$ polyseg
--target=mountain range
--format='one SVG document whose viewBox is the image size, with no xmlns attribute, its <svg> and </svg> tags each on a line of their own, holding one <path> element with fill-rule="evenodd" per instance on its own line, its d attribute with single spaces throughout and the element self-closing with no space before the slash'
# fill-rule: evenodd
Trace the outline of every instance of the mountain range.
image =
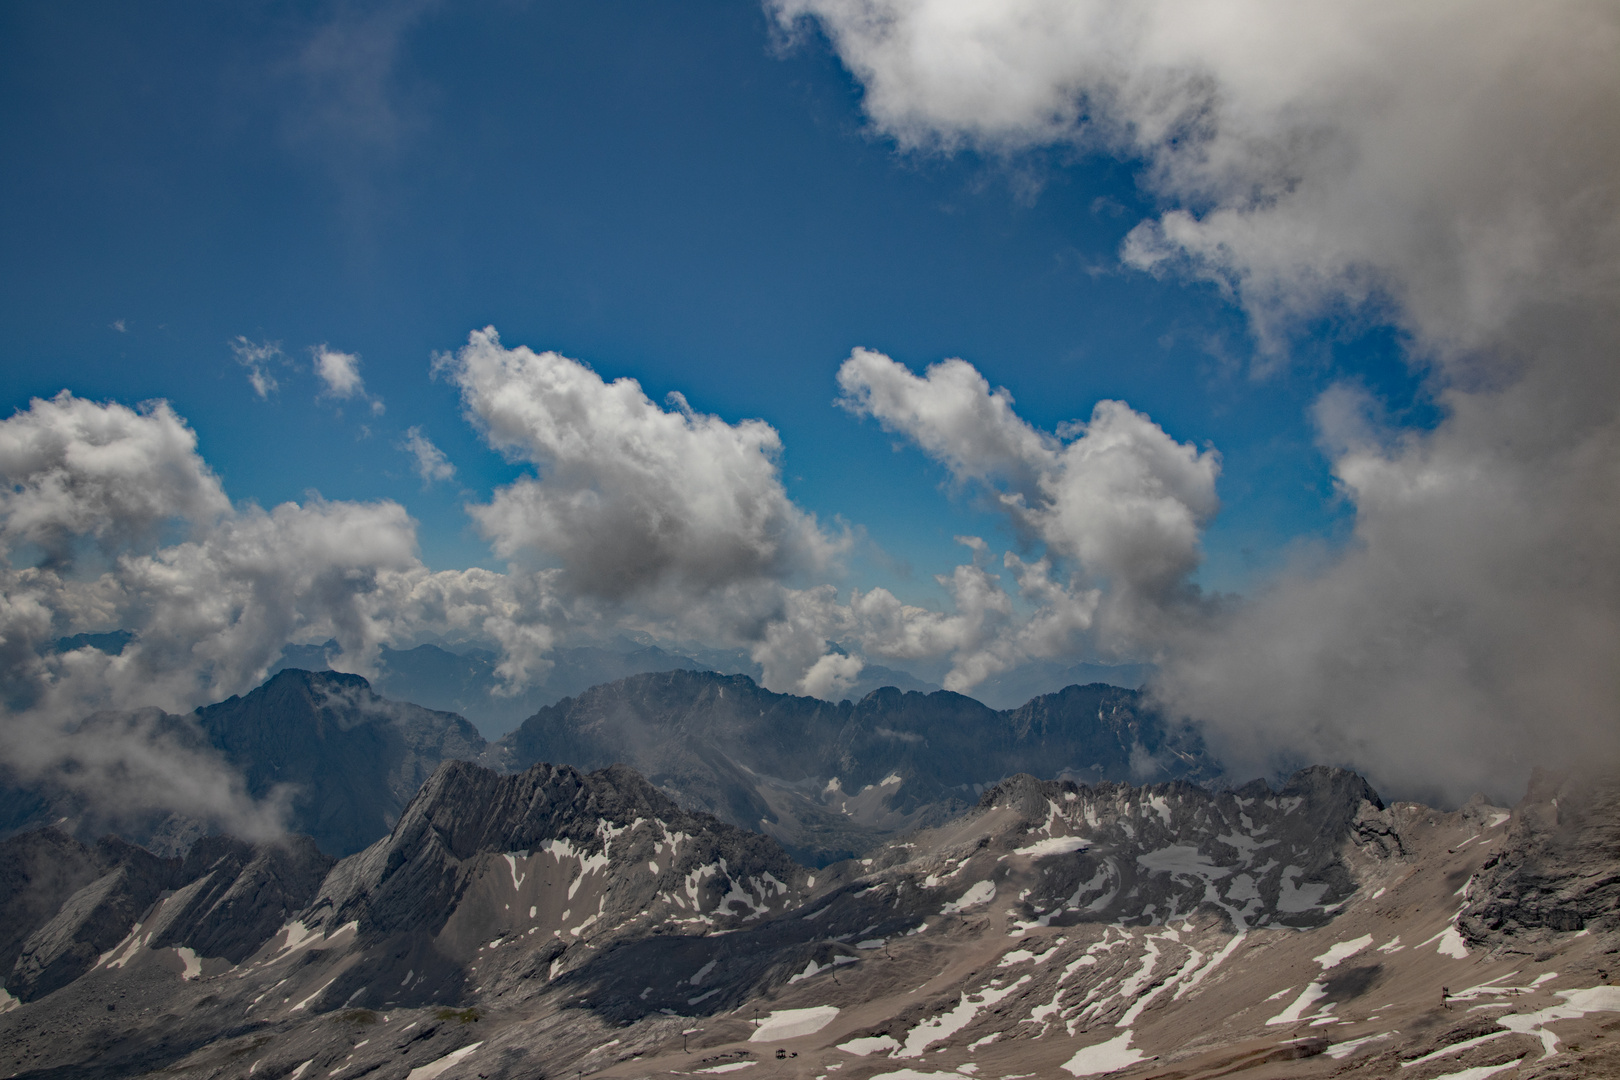
<svg viewBox="0 0 1620 1080">
<path fill-rule="evenodd" d="M 681 807 L 625 765 L 592 772 L 542 763 L 512 775 L 454 760 L 438 767 L 385 838 L 332 866 L 305 840 L 253 846 L 216 838 L 179 861 L 119 846 L 91 849 L 52 829 L 0 842 L 0 909 L 9 914 L 16 956 L 0 1008 L 0 1069 L 6 1076 L 431 1080 L 722 1075 L 889 1080 L 1038 1077 L 1390 1077 L 1406 1080 L 1612 1076 L 1620 1062 L 1620 988 L 1607 984 L 1620 939 L 1619 782 L 1542 775 L 1512 812 L 1477 801 L 1449 814 L 1416 804 L 1385 805 L 1360 776 L 1330 768 L 1305 769 L 1282 786 L 1213 791 L 1180 781 L 1139 786 L 1012 777 L 989 788 L 966 813 L 822 869 L 797 866 L 772 839 Z"/>
<path fill-rule="evenodd" d="M 13 788 L 5 805 L 28 815 L 0 845 L 0 1076 L 426 1080 L 711 1076 L 729 1072 L 825 1080 L 1004 1080 L 1113 1074 L 1146 1079 L 1345 1077 L 1466 1080 L 1620 1076 L 1620 777 L 1537 774 L 1518 807 L 1389 805 L 1356 773 L 1314 766 L 1282 782 L 1228 787 L 1193 729 L 1168 723 L 1133 690 L 1079 685 L 1000 711 L 961 695 L 884 689 L 837 703 L 764 691 L 748 676 L 685 670 L 630 675 L 545 706 L 493 744 L 460 715 L 387 699 L 357 675 L 286 669 L 252 692 L 187 714 L 140 717 L 233 766 L 256 797 L 285 799 L 292 831 L 269 842 L 202 834 L 202 823 L 144 820 L 99 839 L 89 832 L 108 821 L 65 789 Z"/>
<path fill-rule="evenodd" d="M 595 770 L 618 761 L 635 767 L 681 805 L 775 837 L 797 858 L 813 866 L 846 857 L 900 831 L 941 820 L 973 804 L 984 787 L 1017 772 L 1116 780 L 1147 776 L 1207 779 L 1218 771 L 1190 727 L 1168 725 L 1132 691 L 1103 686 L 1073 687 L 1001 713 L 959 694 L 880 689 L 853 703 L 771 693 L 744 676 L 682 670 L 627 676 L 542 709 L 492 745 L 462 716 L 382 697 L 358 674 L 282 669 L 253 691 L 184 715 L 157 714 L 147 719 L 187 745 L 209 748 L 241 776 L 252 798 L 287 798 L 287 826 L 335 857 L 348 856 L 387 834 L 422 782 L 443 760 L 467 760 L 514 772 L 541 760 Z M 109 829 L 164 854 L 182 854 L 206 827 L 173 816 L 113 821 L 66 787 L 12 782 L 0 797 L 5 832 L 53 821 L 86 841 Z"/>
<path fill-rule="evenodd" d="M 675 653 L 652 643 L 621 636 L 599 645 L 556 648 L 548 657 L 551 665 L 541 678 L 514 694 L 504 687 L 497 673 L 497 654 L 477 647 L 461 647 L 459 651 L 428 643 L 404 650 L 382 646 L 377 657 L 374 689 L 384 696 L 468 717 L 487 737 L 501 737 L 539 709 L 596 686 L 631 675 L 685 669 L 762 677 L 762 669 L 743 651 L 702 648 Z M 929 692 L 940 686 L 887 667 L 869 664 L 841 695 L 857 700 L 881 686 Z M 336 640 L 320 645 L 287 646 L 272 673 L 288 667 L 323 672 L 340 654 Z M 1047 686 L 1065 685 L 1060 672 L 1043 670 L 1032 674 Z M 122 647 L 123 637 L 103 634 L 110 646 Z M 76 645 L 88 643 L 83 635 L 70 641 Z M 1034 691 L 1016 698 L 1019 703 L 1035 695 Z"/>
</svg>

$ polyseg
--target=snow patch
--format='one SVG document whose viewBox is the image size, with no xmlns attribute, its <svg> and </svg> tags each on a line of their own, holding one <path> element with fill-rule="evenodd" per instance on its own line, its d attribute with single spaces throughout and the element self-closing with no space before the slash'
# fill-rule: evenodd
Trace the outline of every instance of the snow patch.
<svg viewBox="0 0 1620 1080">
<path fill-rule="evenodd" d="M 1579 1018 L 1593 1011 L 1620 1012 L 1620 987 L 1601 985 L 1583 989 L 1556 991 L 1557 996 L 1564 998 L 1566 1004 L 1553 1006 L 1530 1013 L 1509 1014 L 1498 1018 L 1497 1023 L 1511 1031 L 1539 1035 L 1544 1047 L 1543 1059 L 1556 1053 L 1559 1040 L 1555 1034 L 1547 1030 L 1544 1025 L 1556 1020 Z"/>
<path fill-rule="evenodd" d="M 1305 1019 L 1309 1010 L 1319 1001 L 1326 997 L 1328 992 L 1324 984 L 1312 981 L 1284 1011 L 1266 1021 L 1267 1026 L 1295 1023 Z"/>
<path fill-rule="evenodd" d="M 996 888 L 993 882 L 987 881 L 982 881 L 975 884 L 957 900 L 948 903 L 942 907 L 941 914 L 954 914 L 979 905 L 987 903 L 993 899 L 996 893 Z"/>
<path fill-rule="evenodd" d="M 407 1080 L 433 1080 L 459 1062 L 469 1056 L 482 1045 L 482 1040 L 468 1045 L 425 1065 L 412 1069 L 408 1075 Z"/>
<path fill-rule="evenodd" d="M 1015 850 L 1013 854 L 1037 858 L 1062 854 L 1083 850 L 1090 845 L 1090 841 L 1079 837 L 1069 836 L 1049 838 Z"/>
<path fill-rule="evenodd" d="M 949 1011 L 919 1023 L 908 1032 L 904 1045 L 892 1055 L 898 1058 L 920 1057 L 930 1044 L 945 1040 L 970 1025 L 979 1012 L 1014 994 L 1025 984 L 1031 981 L 1031 976 L 1025 975 L 1008 985 L 997 989 L 986 988 L 975 994 L 963 992 L 956 1007 Z"/>
<path fill-rule="evenodd" d="M 1437 949 L 1440 954 L 1457 959 L 1467 959 L 1468 951 L 1465 941 L 1455 926 L 1450 926 L 1441 934 Z"/>
<path fill-rule="evenodd" d="M 1337 943 L 1332 946 L 1324 953 L 1314 958 L 1324 971 L 1337 966 L 1345 960 L 1371 945 L 1373 938 L 1368 934 L 1361 937 Z"/>
<path fill-rule="evenodd" d="M 1136 861 L 1151 873 L 1183 874 L 1207 879 L 1227 876 L 1231 871 L 1216 866 L 1209 858 L 1192 845 L 1174 845 L 1138 856 Z"/>
<path fill-rule="evenodd" d="M 198 979 L 201 974 L 201 962 L 194 950 L 187 947 L 178 947 L 175 951 L 183 963 L 184 967 L 180 977 L 187 982 Z"/>
<path fill-rule="evenodd" d="M 1516 1068 L 1520 1064 L 1520 1059 L 1516 1059 L 1503 1064 L 1474 1067 L 1432 1078 L 1432 1080 L 1486 1080 L 1490 1077 L 1507 1070 Z"/>
<path fill-rule="evenodd" d="M 856 1056 L 866 1056 L 874 1053 L 891 1051 L 899 1049 L 901 1044 L 890 1035 L 880 1035 L 856 1038 L 837 1045 L 837 1049 L 841 1050 Z"/>
<path fill-rule="evenodd" d="M 837 1016 L 839 1008 L 831 1006 L 817 1006 L 806 1008 L 773 1011 L 750 1036 L 749 1042 L 781 1041 L 812 1034 L 827 1026 Z"/>
<path fill-rule="evenodd" d="M 336 977 L 329 980 L 313 993 L 293 1006 L 291 1011 L 296 1012 L 305 1010 L 309 1004 L 319 997 L 322 993 L 336 981 Z"/>
<path fill-rule="evenodd" d="M 1279 883 L 1279 896 L 1276 910 L 1287 913 L 1299 913 L 1321 906 L 1320 902 L 1330 886 L 1326 883 L 1297 884 L 1295 879 L 1304 873 L 1302 868 L 1290 865 L 1284 868 Z"/>
<path fill-rule="evenodd" d="M 1391 1038 L 1391 1033 L 1386 1032 L 1367 1036 L 1337 1044 L 1331 1046 L 1325 1051 L 1328 1056 L 1336 1060 L 1341 1060 L 1365 1046 Z"/>
<path fill-rule="evenodd" d="M 1130 1047 L 1132 1033 L 1128 1029 L 1113 1039 L 1083 1048 L 1061 1067 L 1076 1077 L 1113 1072 L 1127 1067 L 1143 1059 L 1146 1055 L 1141 1050 Z"/>
</svg>

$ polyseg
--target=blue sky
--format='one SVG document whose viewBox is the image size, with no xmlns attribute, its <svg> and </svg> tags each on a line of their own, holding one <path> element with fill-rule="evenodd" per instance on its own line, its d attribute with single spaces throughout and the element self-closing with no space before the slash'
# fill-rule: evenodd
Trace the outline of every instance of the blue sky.
<svg viewBox="0 0 1620 1080">
<path fill-rule="evenodd" d="M 1620 258 L 1620 16 L 1606 0 L 1484 1 L 1484 10 L 1368 2 L 835 0 L 561 4 L 349 1 L 282 4 L 11 3 L 0 8 L 0 585 L 0 705 L 56 729 L 87 706 L 188 707 L 254 686 L 285 645 L 338 639 L 351 670 L 370 671 L 381 646 L 464 639 L 496 648 L 504 686 L 532 683 L 560 645 L 623 630 L 747 650 L 772 688 L 837 696 L 863 663 L 923 671 L 962 691 L 1028 662 L 1153 661 L 1160 705 L 1202 723 L 1225 759 L 1256 771 L 1305 760 L 1351 764 L 1405 793 L 1445 798 L 1514 779 L 1547 745 L 1620 756 L 1611 717 L 1620 700 L 1620 559 L 1615 559 Z M 59 636 L 116 629 L 136 635 L 122 655 L 51 651 Z M 406 448 L 412 436 L 447 464 L 429 483 Z M 261 349 L 257 393 L 240 348 Z"/>
<path fill-rule="evenodd" d="M 1087 415 L 1097 398 L 1123 398 L 1178 438 L 1221 451 L 1220 510 L 1205 539 L 1207 586 L 1239 590 L 1302 538 L 1338 538 L 1345 515 L 1305 414 L 1316 391 L 1345 373 L 1409 394 L 1382 338 L 1329 331 L 1297 345 L 1307 362 L 1262 379 L 1251 374 L 1252 341 L 1238 312 L 1212 289 L 1122 268 L 1117 252 L 1125 233 L 1154 208 L 1135 182 L 1140 164 L 1092 154 L 905 154 L 862 121 L 858 89 L 822 40 L 782 48 L 757 5 L 737 4 L 477 4 L 372 18 L 318 6 L 8 5 L 4 48 L 3 303 L 0 320 L 7 411 L 59 390 L 130 403 L 162 396 L 198 430 L 201 451 L 236 500 L 397 498 L 420 522 L 424 559 L 435 568 L 495 563 L 460 507 L 514 473 L 460 418 L 454 389 L 429 377 L 429 357 L 492 323 L 506 340 L 583 359 L 605 377 L 635 377 L 655 399 L 678 389 L 698 408 L 732 420 L 759 416 L 782 432 L 787 489 L 804 508 L 860 526 L 883 555 L 865 550 L 850 565 L 855 583 L 882 583 L 919 602 L 941 603 L 932 576 L 958 562 L 957 533 L 1008 534 L 970 498 L 944 490 L 940 468 L 833 405 L 836 367 L 857 344 L 881 350 L 915 368 L 960 355 L 1014 395 L 1022 416 L 1043 429 Z M 307 349 L 322 344 L 361 356 L 366 386 L 387 404 L 383 417 L 319 402 Z M 359 71 L 311 71 L 301 58 L 314 35 L 347 16 L 383 55 L 344 58 Z M 292 364 L 268 402 L 256 398 L 228 345 L 236 336 L 279 342 Z M 418 424 L 459 469 L 459 483 L 424 491 L 396 444 Z"/>
</svg>

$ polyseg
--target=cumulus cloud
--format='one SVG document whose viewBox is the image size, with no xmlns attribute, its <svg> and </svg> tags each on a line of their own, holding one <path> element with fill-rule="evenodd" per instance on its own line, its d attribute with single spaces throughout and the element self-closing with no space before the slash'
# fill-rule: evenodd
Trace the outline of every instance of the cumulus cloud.
<svg viewBox="0 0 1620 1080">
<path fill-rule="evenodd" d="M 1215 281 L 1249 312 L 1264 368 L 1284 361 L 1291 335 L 1305 320 L 1348 313 L 1398 326 L 1444 417 L 1434 430 L 1377 431 L 1346 387 L 1329 392 L 1317 410 L 1323 449 L 1356 513 L 1355 542 L 1328 565 L 1293 571 L 1213 625 L 1189 627 L 1169 652 L 1159 690 L 1172 706 L 1209 721 L 1211 734 L 1240 768 L 1329 759 L 1359 766 L 1397 792 L 1454 799 L 1481 785 L 1510 797 L 1532 761 L 1620 754 L 1620 690 L 1613 661 L 1620 635 L 1620 563 L 1611 550 L 1620 425 L 1615 297 L 1620 284 L 1620 10 L 1599 0 L 1470 5 L 1222 0 L 1206 4 L 1033 0 L 981 6 L 953 0 L 770 0 L 767 6 L 789 29 L 814 19 L 862 86 L 871 124 L 909 151 L 1008 154 L 1059 143 L 1139 161 L 1142 186 L 1162 207 L 1132 231 L 1120 255 L 1137 269 Z"/>
<path fill-rule="evenodd" d="M 1012 397 L 1003 389 L 994 390 L 975 368 L 958 358 L 933 365 L 921 378 L 881 353 L 857 348 L 838 371 L 842 405 L 854 413 L 875 417 L 886 429 L 906 435 L 949 470 L 954 480 L 984 489 L 1022 534 L 1041 543 L 1048 555 L 1074 567 L 1065 623 L 1086 630 L 1095 610 L 1100 644 L 1113 654 L 1134 657 L 1153 654 L 1172 624 L 1199 615 L 1200 597 L 1188 579 L 1200 563 L 1200 530 L 1216 510 L 1217 454 L 1176 442 L 1146 416 L 1117 401 L 1098 401 L 1088 422 L 1065 425 L 1060 435 L 1037 431 L 1014 413 Z M 1051 561 L 1013 564 L 1026 594 L 1055 598 L 1062 587 L 1050 579 Z"/>
<path fill-rule="evenodd" d="M 121 405 L 98 405 L 63 392 L 50 400 L 39 400 L 0 426 L 0 544 L 13 559 L 18 555 L 51 569 L 72 561 L 86 542 L 109 558 L 130 545 L 151 540 L 174 522 L 204 527 L 229 511 L 229 503 L 217 478 L 196 453 L 196 436 L 165 402 L 152 402 L 137 410 Z"/>
<path fill-rule="evenodd" d="M 230 344 L 237 363 L 246 369 L 250 384 L 259 398 L 264 400 L 280 388 L 273 369 L 286 361 L 278 342 L 254 342 L 242 335 L 238 335 Z"/>
<path fill-rule="evenodd" d="M 439 481 L 448 481 L 455 476 L 456 470 L 443 451 L 424 435 L 420 426 L 413 426 L 408 429 L 401 448 L 412 455 L 416 472 L 426 485 Z"/>
<path fill-rule="evenodd" d="M 633 379 L 604 380 L 586 365 L 554 353 L 504 347 L 492 327 L 471 334 L 467 345 L 438 366 L 461 390 L 468 417 L 494 446 L 512 459 L 535 464 L 539 474 L 499 488 L 490 502 L 471 511 L 501 557 L 559 565 L 571 590 L 612 601 L 667 592 L 679 603 L 732 586 L 827 570 L 843 546 L 789 499 L 782 485 L 779 466 L 780 440 L 775 430 L 759 419 L 734 423 L 693 411 L 676 395 L 667 410 L 652 402 Z"/>
</svg>

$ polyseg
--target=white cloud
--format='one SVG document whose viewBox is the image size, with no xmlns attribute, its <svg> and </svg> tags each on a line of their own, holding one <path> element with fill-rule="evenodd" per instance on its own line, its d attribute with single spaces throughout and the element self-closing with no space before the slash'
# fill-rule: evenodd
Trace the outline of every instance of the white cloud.
<svg viewBox="0 0 1620 1080">
<path fill-rule="evenodd" d="M 165 402 L 148 403 L 139 411 L 117 404 L 99 405 L 62 392 L 50 400 L 34 399 L 29 408 L 0 423 L 0 544 L 13 556 L 21 546 L 51 566 L 72 560 L 77 545 L 89 540 L 108 558 L 129 546 L 153 539 L 175 522 L 204 527 L 229 511 L 229 503 L 216 476 L 196 454 L 196 436 Z"/>
<path fill-rule="evenodd" d="M 315 372 L 325 386 L 323 393 L 328 396 L 343 400 L 365 395 L 363 380 L 359 372 L 360 358 L 356 355 L 332 349 L 326 344 L 312 348 Z"/>
<path fill-rule="evenodd" d="M 360 357 L 355 354 L 344 353 L 323 344 L 311 349 L 314 369 L 324 387 L 320 396 L 342 400 L 358 399 L 367 403 L 373 415 L 381 415 L 386 411 L 382 399 L 366 392 L 363 379 L 360 373 Z"/>
<path fill-rule="evenodd" d="M 279 343 L 267 341 L 256 343 L 239 334 L 230 344 L 237 362 L 247 370 L 249 381 L 259 399 L 265 399 L 280 388 L 271 367 L 286 362 Z"/>
<path fill-rule="evenodd" d="M 994 390 L 972 366 L 958 359 L 938 363 L 921 378 L 882 354 L 858 348 L 838 371 L 843 405 L 857 414 L 874 416 L 886 429 L 905 434 L 949 469 L 955 481 L 982 487 L 1019 530 L 1078 571 L 1070 590 L 1102 589 L 1092 601 L 1103 646 L 1124 656 L 1151 652 L 1163 641 L 1167 623 L 1197 614 L 1198 599 L 1188 580 L 1200 562 L 1200 529 L 1216 511 L 1217 454 L 1174 441 L 1147 417 L 1117 401 L 1098 402 L 1088 423 L 1067 425 L 1060 436 L 1037 431 L 1016 415 L 1006 390 Z M 1051 596 L 1050 562 L 1035 567 L 1019 562 L 1022 574 L 1034 574 L 1025 590 Z"/>
<path fill-rule="evenodd" d="M 1532 5 L 1496 0 L 1482 4 L 1259 0 L 1217 0 L 1192 7 L 1168 0 L 1122 5 L 1103 0 L 1016 0 L 987 6 L 962 0 L 772 0 L 767 5 L 785 25 L 814 16 L 865 89 L 864 106 L 875 127 L 911 148 L 973 147 L 1003 153 L 1050 143 L 1076 143 L 1142 160 L 1144 185 L 1168 204 L 1164 215 L 1135 232 L 1125 256 L 1142 267 L 1175 262 L 1232 284 L 1261 325 L 1383 290 L 1432 346 L 1466 350 L 1492 340 L 1532 304 L 1586 296 L 1615 285 L 1616 191 L 1620 123 L 1610 105 L 1620 93 L 1620 13 L 1603 0 L 1568 0 Z"/>
<path fill-rule="evenodd" d="M 401 51 L 425 15 L 436 5 L 436 0 L 404 0 L 395 3 L 342 5 L 303 42 L 286 67 L 295 79 L 303 99 L 285 116 L 285 132 L 296 142 L 318 142 L 331 156 L 358 159 L 392 151 L 420 122 L 413 117 L 411 88 L 402 81 L 397 70 Z"/>
<path fill-rule="evenodd" d="M 405 642 L 423 634 L 459 634 L 496 642 L 502 650 L 500 673 L 515 686 L 546 669 L 545 655 L 572 614 L 555 597 L 548 574 L 508 576 L 481 570 L 429 572 L 417 555 L 415 524 L 396 502 L 332 502 L 234 507 L 196 450 L 196 436 L 165 402 L 134 409 L 85 401 L 65 392 L 0 422 L 0 760 L 28 777 L 45 776 L 80 789 L 108 813 L 167 807 L 255 836 L 275 827 L 278 807 L 253 805 L 234 776 L 180 724 L 131 711 L 151 707 L 175 714 L 256 686 L 287 643 L 337 639 L 345 668 L 367 672 L 382 642 Z M 117 629 L 134 636 L 116 657 L 90 648 L 56 653 L 58 637 Z"/>
<path fill-rule="evenodd" d="M 441 449 L 425 436 L 418 425 L 408 429 L 401 448 L 413 456 L 415 470 L 425 484 L 452 479 L 456 474 L 456 469 Z"/>
<path fill-rule="evenodd" d="M 778 462 L 780 442 L 775 430 L 759 419 L 732 423 L 690 410 L 681 399 L 666 411 L 649 400 L 634 380 L 622 378 L 608 383 L 583 364 L 556 354 L 503 346 L 492 327 L 472 334 L 467 345 L 439 366 L 462 390 L 468 417 L 499 451 L 536 466 L 540 475 L 501 487 L 490 502 L 471 511 L 500 556 L 562 567 L 568 587 L 584 595 L 619 600 L 664 592 L 675 606 L 734 584 L 776 580 L 829 569 L 841 551 L 841 542 L 824 534 L 813 516 L 794 506 L 782 486 Z"/>
<path fill-rule="evenodd" d="M 1482 785 L 1510 798 L 1531 763 L 1619 756 L 1620 561 L 1613 553 L 1616 478 L 1620 476 L 1620 317 L 1620 109 L 1620 9 L 1600 0 L 1458 3 L 1226 0 L 1194 5 L 1158 0 L 1126 5 L 1097 0 L 771 0 L 782 25 L 812 16 L 865 89 L 864 106 L 875 128 L 915 151 L 974 149 L 1003 156 L 1050 143 L 1083 147 L 1141 162 L 1141 184 L 1162 210 L 1131 232 L 1121 256 L 1139 269 L 1215 280 L 1246 308 L 1262 348 L 1261 370 L 1282 361 L 1293 330 L 1311 317 L 1352 312 L 1396 324 L 1444 417 L 1434 430 L 1380 431 L 1356 419 L 1343 389 L 1325 395 L 1317 414 L 1324 449 L 1356 514 L 1355 543 L 1327 565 L 1286 573 L 1248 604 L 1175 636 L 1160 689 L 1174 706 L 1211 721 L 1211 734 L 1241 767 L 1327 759 L 1360 766 L 1402 794 L 1457 798 Z M 1004 494 L 1031 490 L 1007 473 Z"/>
</svg>

